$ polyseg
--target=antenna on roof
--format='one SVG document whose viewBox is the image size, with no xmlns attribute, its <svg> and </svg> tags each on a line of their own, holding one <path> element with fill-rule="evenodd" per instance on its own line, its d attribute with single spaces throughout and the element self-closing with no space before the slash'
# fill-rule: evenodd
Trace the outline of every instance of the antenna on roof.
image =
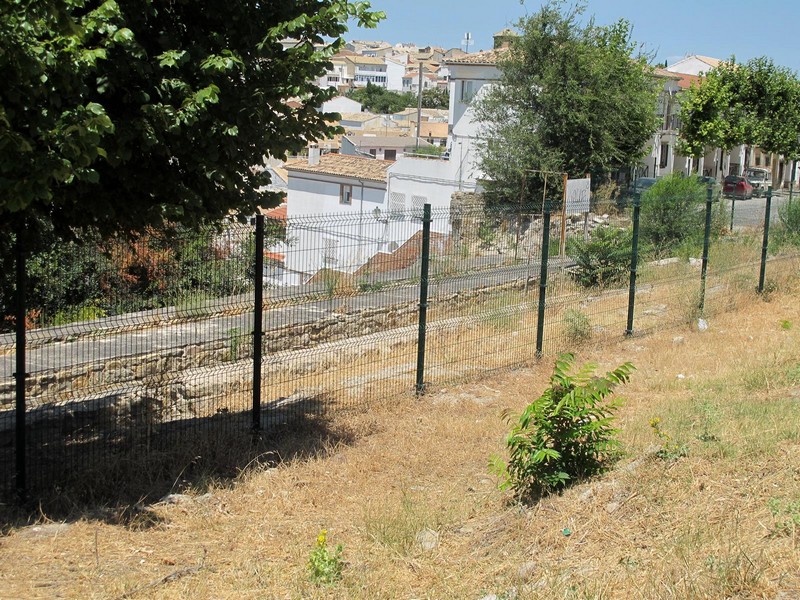
<svg viewBox="0 0 800 600">
<path fill-rule="evenodd" d="M 474 43 L 471 32 L 466 32 L 461 42 L 464 51 L 467 52 L 469 51 L 469 46 L 473 45 Z"/>
</svg>

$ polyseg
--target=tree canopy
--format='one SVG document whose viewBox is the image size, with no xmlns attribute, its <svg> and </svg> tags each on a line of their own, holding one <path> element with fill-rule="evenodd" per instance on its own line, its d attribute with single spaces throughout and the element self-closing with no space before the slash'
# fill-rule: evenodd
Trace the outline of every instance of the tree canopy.
<svg viewBox="0 0 800 600">
<path fill-rule="evenodd" d="M 5 79 L 0 87 L 0 220 L 7 228 L 14 215 L 43 218 L 63 227 L 93 226 L 104 232 L 139 230 L 165 220 L 192 225 L 236 211 L 252 213 L 258 204 L 270 204 L 257 189 L 267 181 L 251 170 L 267 154 L 279 157 L 300 150 L 308 141 L 334 132 L 326 120 L 333 117 L 316 110 L 333 92 L 316 88 L 311 82 L 326 71 L 329 57 L 341 47 L 348 19 L 369 27 L 384 16 L 362 0 L 307 0 L 210 2 L 133 0 L 10 0 L 0 3 L 0 71 Z"/>
<path fill-rule="evenodd" d="M 500 80 L 475 100 L 475 111 L 483 126 L 479 150 L 482 169 L 490 179 L 486 187 L 500 198 L 518 198 L 522 173 L 533 169 L 568 173 L 571 177 L 590 173 L 597 182 L 614 170 L 633 164 L 646 153 L 648 140 L 657 127 L 655 112 L 657 90 L 647 58 L 631 37 L 631 26 L 623 19 L 609 26 L 597 26 L 591 18 L 585 25 L 580 23 L 585 5 L 567 8 L 564 2 L 555 1 L 544 5 L 538 12 L 521 20 L 517 25 L 521 33 L 499 61 Z"/>
<path fill-rule="evenodd" d="M 681 100 L 681 151 L 688 156 L 698 157 L 704 155 L 707 147 L 729 149 L 742 144 L 757 145 L 764 151 L 796 156 L 800 153 L 797 137 L 800 132 L 800 81 L 793 70 L 775 65 L 770 58 L 760 57 L 739 65 L 733 58 L 708 71 L 701 83 L 689 89 Z"/>
<path fill-rule="evenodd" d="M 356 88 L 346 93 L 348 97 L 362 104 L 363 108 L 370 112 L 378 114 L 392 114 L 417 105 L 417 97 L 413 94 L 409 92 L 402 93 L 390 90 L 368 82 L 366 86 L 361 88 Z"/>
<path fill-rule="evenodd" d="M 436 88 L 423 89 L 422 96 L 422 108 L 441 109 L 449 109 L 449 88 Z"/>
</svg>

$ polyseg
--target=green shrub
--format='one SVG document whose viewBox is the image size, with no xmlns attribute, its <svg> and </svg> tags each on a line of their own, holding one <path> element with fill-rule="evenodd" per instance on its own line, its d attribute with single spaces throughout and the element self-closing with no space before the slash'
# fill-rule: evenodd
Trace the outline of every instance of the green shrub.
<svg viewBox="0 0 800 600">
<path fill-rule="evenodd" d="M 778 229 L 776 238 L 782 242 L 796 245 L 800 245 L 800 201 L 793 201 L 791 204 L 787 203 L 780 206 L 778 211 L 780 226 Z"/>
<path fill-rule="evenodd" d="M 614 413 L 621 404 L 621 399 L 609 399 L 617 385 L 627 383 L 634 368 L 630 363 L 626 363 L 600 377 L 594 375 L 595 365 L 590 363 L 574 370 L 575 357 L 570 354 L 562 354 L 556 361 L 549 387 L 517 417 L 508 419 L 514 422 L 506 441 L 510 455 L 507 463 L 495 456 L 492 461 L 493 469 L 502 477 L 501 488 L 513 490 L 516 497 L 522 500 L 529 500 L 559 489 L 571 482 L 600 473 L 618 453 L 620 444 L 616 437 L 618 430 L 613 427 Z"/>
<path fill-rule="evenodd" d="M 591 323 L 587 315 L 579 310 L 575 309 L 568 309 L 564 314 L 564 324 L 566 336 L 571 343 L 579 343 L 587 340 L 591 337 L 592 333 Z"/>
<path fill-rule="evenodd" d="M 642 242 L 646 244 L 659 256 L 671 253 L 680 243 L 702 243 L 705 218 L 704 210 L 706 197 L 706 187 L 695 177 L 683 177 L 679 174 L 673 174 L 660 179 L 642 195 L 640 229 Z"/>
<path fill-rule="evenodd" d="M 585 287 L 605 286 L 617 283 L 623 280 L 630 264 L 631 246 L 631 230 L 611 227 L 601 227 L 593 231 L 588 241 L 580 238 L 569 238 L 567 246 L 567 253 L 575 260 L 576 264 L 572 271 L 578 282 Z"/>
</svg>

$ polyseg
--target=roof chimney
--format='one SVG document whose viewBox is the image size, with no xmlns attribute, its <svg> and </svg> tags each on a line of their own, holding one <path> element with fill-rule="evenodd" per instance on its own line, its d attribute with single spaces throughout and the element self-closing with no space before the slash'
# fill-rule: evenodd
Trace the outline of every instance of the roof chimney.
<svg viewBox="0 0 800 600">
<path fill-rule="evenodd" d="M 494 34 L 493 37 L 493 49 L 508 48 L 514 39 L 519 37 L 518 33 L 511 29 L 507 28 Z"/>
<path fill-rule="evenodd" d="M 309 144 L 308 153 L 308 166 L 314 166 L 319 165 L 320 161 L 320 149 L 316 143 Z"/>
</svg>

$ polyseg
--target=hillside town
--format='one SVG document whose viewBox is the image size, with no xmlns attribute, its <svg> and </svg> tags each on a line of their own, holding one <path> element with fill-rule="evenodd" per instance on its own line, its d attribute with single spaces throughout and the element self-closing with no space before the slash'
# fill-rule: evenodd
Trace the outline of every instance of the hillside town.
<svg viewBox="0 0 800 600">
<path fill-rule="evenodd" d="M 285 199 L 279 208 L 264 211 L 268 218 L 293 220 L 314 215 L 371 216 L 366 227 L 360 228 L 361 243 L 352 245 L 334 231 L 313 233 L 324 237 L 324 251 L 319 252 L 306 231 L 293 235 L 293 253 L 282 243 L 271 250 L 278 275 L 270 281 L 278 285 L 295 285 L 309 280 L 324 267 L 347 273 L 357 272 L 376 254 L 392 254 L 410 238 L 409 230 L 398 225 L 404 214 L 428 203 L 435 209 L 451 209 L 453 193 L 481 193 L 486 177 L 480 166 L 477 148 L 482 128 L 473 111 L 472 101 L 500 79 L 498 64 L 518 34 L 510 28 L 495 33 L 493 49 L 469 53 L 457 48 L 421 47 L 377 41 L 353 41 L 331 58 L 331 68 L 315 82 L 320 88 L 335 87 L 339 94 L 318 108 L 325 113 L 337 113 L 343 134 L 309 144 L 307 155 L 284 162 L 270 159 L 265 163 L 272 180 L 271 190 L 281 193 Z M 639 177 L 649 182 L 671 174 L 694 175 L 719 183 L 728 175 L 740 176 L 751 166 L 769 173 L 774 191 L 789 187 L 791 181 L 798 181 L 796 162 L 763 151 L 756 146 L 739 145 L 728 150 L 708 147 L 702 159 L 681 155 L 678 145 L 681 134 L 680 110 L 682 94 L 703 81 L 704 73 L 722 63 L 720 59 L 695 54 L 652 71 L 660 89 L 655 110 L 659 124 L 639 165 L 610 174 L 623 190 Z M 347 95 L 369 85 L 392 91 L 417 93 L 434 88 L 448 90 L 448 110 L 408 107 L 393 114 L 373 114 Z"/>
</svg>

